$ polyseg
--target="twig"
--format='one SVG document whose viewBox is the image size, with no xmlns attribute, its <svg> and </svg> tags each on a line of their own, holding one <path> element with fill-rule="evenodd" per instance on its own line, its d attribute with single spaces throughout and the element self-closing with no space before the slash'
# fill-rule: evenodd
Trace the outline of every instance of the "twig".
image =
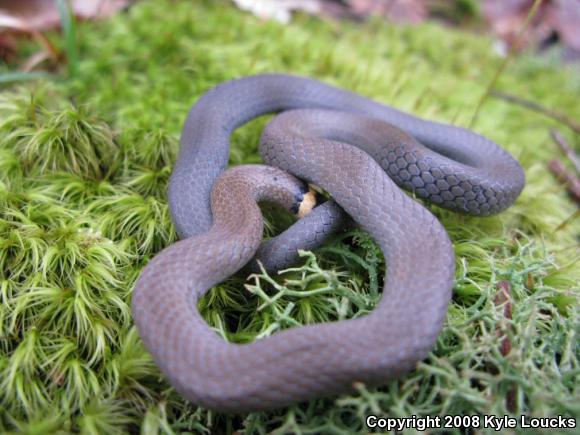
<svg viewBox="0 0 580 435">
<path fill-rule="evenodd" d="M 480 111 L 484 103 L 490 95 L 502 73 L 513 56 L 515 50 L 512 48 L 502 62 L 496 71 L 491 81 L 487 87 L 485 92 L 482 96 L 477 105 L 470 123 L 469 127 L 472 128 L 476 121 Z M 512 47 L 519 47 L 523 39 L 523 37 L 529 25 L 536 14 L 543 0 L 535 0 L 532 6 Z"/>
<path fill-rule="evenodd" d="M 571 162 L 576 170 L 577 174 L 580 175 L 580 159 L 574 151 L 567 142 L 565 138 L 555 129 L 551 129 L 550 132 L 551 136 L 556 143 Z"/>
<path fill-rule="evenodd" d="M 570 196 L 580 205 L 580 179 L 574 174 L 569 171 L 561 161 L 557 160 L 551 160 L 548 164 L 549 169 L 556 177 L 562 184 L 564 184 Z"/>
<path fill-rule="evenodd" d="M 580 134 L 580 124 L 569 116 L 551 109 L 545 107 L 535 102 L 516 96 L 501 92 L 502 91 L 492 90 L 489 94 L 505 101 L 516 104 L 542 114 L 555 120 L 567 126 L 576 132 Z"/>
</svg>

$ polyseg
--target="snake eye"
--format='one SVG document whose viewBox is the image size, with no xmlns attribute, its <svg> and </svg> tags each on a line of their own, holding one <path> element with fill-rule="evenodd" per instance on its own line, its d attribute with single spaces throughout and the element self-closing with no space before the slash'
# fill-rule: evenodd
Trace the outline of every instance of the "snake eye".
<svg viewBox="0 0 580 435">
<path fill-rule="evenodd" d="M 295 201 L 290 209 L 291 213 L 292 213 L 295 215 L 297 215 L 299 210 L 300 204 L 302 200 L 298 198 L 298 194 L 297 197 L 296 196 Z"/>
</svg>

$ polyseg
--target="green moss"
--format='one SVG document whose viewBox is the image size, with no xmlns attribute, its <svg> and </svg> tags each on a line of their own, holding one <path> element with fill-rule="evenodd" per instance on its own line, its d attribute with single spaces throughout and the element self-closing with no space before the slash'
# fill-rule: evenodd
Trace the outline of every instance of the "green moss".
<svg viewBox="0 0 580 435">
<path fill-rule="evenodd" d="M 506 395 L 513 397 L 515 414 L 580 416 L 578 371 L 579 293 L 578 219 L 557 230 L 576 208 L 546 169 L 545 162 L 559 153 L 547 135 L 553 121 L 498 100 L 486 100 L 474 129 L 501 143 L 524 164 L 528 185 L 516 204 L 502 215 L 486 219 L 461 216 L 432 207 L 450 233 L 458 260 L 454 296 L 444 331 L 432 353 L 413 372 L 381 389 L 359 387 L 356 394 L 306 403 L 276 412 L 234 417 L 216 414 L 189 405 L 166 384 L 131 326 L 130 294 L 141 269 L 153 255 L 176 239 L 167 208 L 165 189 L 177 152 L 180 129 L 190 105 L 208 88 L 226 79 L 267 71 L 282 71 L 312 76 L 429 118 L 468 126 L 480 97 L 501 60 L 493 53 L 491 40 L 427 24 L 415 27 L 398 27 L 376 20 L 364 25 L 328 22 L 301 16 L 290 27 L 260 21 L 222 2 L 163 1 L 144 1 L 107 22 L 79 25 L 79 57 L 74 76 L 3 89 L 0 101 L 0 431 L 111 433 L 141 430 L 145 433 L 201 432 L 365 433 L 364 416 L 369 413 L 394 416 L 463 413 L 506 414 Z M 202 312 L 219 334 L 242 343 L 287 327 L 364 315 L 378 302 L 384 265 L 381 253 L 367 235 L 357 230 L 341 235 L 314 255 L 306 253 L 303 265 L 278 274 L 233 278 L 210 292 L 201 303 Z M 500 78 L 498 88 L 521 95 L 580 118 L 578 71 L 555 68 L 548 62 L 525 56 L 515 60 Z M 230 164 L 260 161 L 255 147 L 265 119 L 258 119 L 234 134 Z M 494 301 L 499 280 L 512 284 L 513 316 L 508 320 Z M 508 355 L 501 355 L 498 327 L 506 332 L 513 348 Z M 54 34 L 54 43 L 63 46 L 62 36 Z M 567 134 L 573 144 L 579 137 Z"/>
</svg>

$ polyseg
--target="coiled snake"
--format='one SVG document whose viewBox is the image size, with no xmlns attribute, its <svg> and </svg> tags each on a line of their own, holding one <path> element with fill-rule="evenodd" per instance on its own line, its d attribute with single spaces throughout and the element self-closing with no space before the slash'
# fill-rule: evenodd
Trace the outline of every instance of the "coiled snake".
<svg viewBox="0 0 580 435">
<path fill-rule="evenodd" d="M 400 186 L 433 203 L 461 212 L 484 216 L 500 212 L 514 202 L 524 186 L 524 173 L 517 161 L 491 141 L 466 129 L 424 120 L 363 97 L 310 79 L 280 74 L 265 74 L 226 82 L 205 93 L 190 110 L 182 134 L 180 152 L 169 184 L 169 200 L 173 221 L 182 240 L 163 250 L 145 266 L 134 291 L 131 309 L 142 340 L 171 384 L 188 399 L 206 408 L 229 412 L 240 412 L 271 409 L 302 400 L 349 391 L 357 380 L 375 386 L 412 368 L 431 349 L 441 329 L 451 294 L 454 271 L 454 253 L 445 229 L 427 209 L 400 190 Z M 345 212 L 374 238 L 383 251 L 388 266 L 381 301 L 371 314 L 359 318 L 289 329 L 248 344 L 228 344 L 210 329 L 197 310 L 197 301 L 209 289 L 245 266 L 257 253 L 269 270 L 284 267 L 296 260 L 298 248 L 312 249 L 346 222 Z M 319 205 L 279 237 L 261 246 L 263 224 L 257 201 L 273 201 L 290 210 L 306 213 L 311 195 L 300 178 L 329 192 L 334 200 Z M 259 150 L 266 165 L 239 166 L 225 172 L 229 154 L 229 137 L 234 129 L 257 116 L 281 111 L 264 129 Z"/>
</svg>

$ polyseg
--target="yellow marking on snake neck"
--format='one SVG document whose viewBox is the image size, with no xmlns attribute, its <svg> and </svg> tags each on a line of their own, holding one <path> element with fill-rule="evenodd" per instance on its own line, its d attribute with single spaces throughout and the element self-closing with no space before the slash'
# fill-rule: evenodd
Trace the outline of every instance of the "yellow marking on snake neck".
<svg viewBox="0 0 580 435">
<path fill-rule="evenodd" d="M 309 190 L 304 196 L 299 206 L 297 215 L 300 219 L 305 216 L 313 209 L 316 204 L 316 192 L 310 187 Z"/>
</svg>

